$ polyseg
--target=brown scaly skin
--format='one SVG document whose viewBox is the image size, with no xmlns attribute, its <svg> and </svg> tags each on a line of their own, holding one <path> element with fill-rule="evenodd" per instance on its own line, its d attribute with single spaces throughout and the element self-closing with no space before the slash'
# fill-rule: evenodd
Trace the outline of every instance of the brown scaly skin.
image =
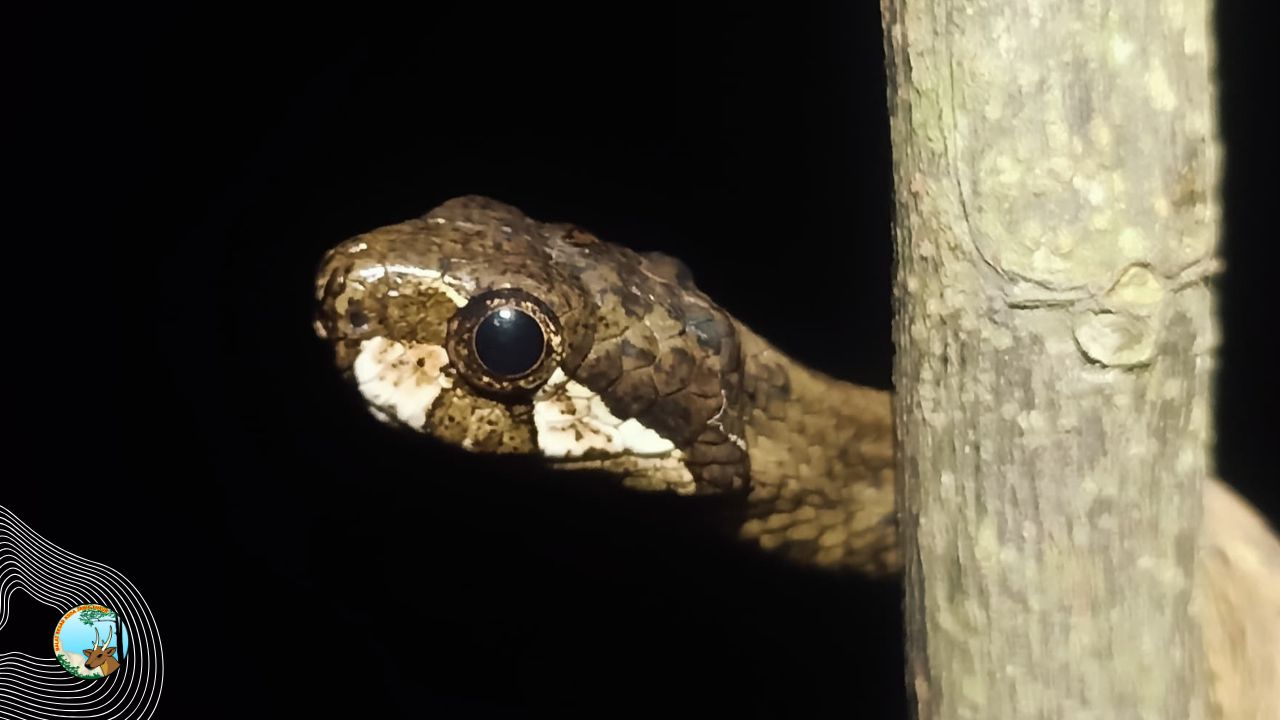
<svg viewBox="0 0 1280 720">
<path fill-rule="evenodd" d="M 659 254 L 642 255 L 602 241 L 574 226 L 535 222 L 510 206 L 476 196 L 448 201 L 423 217 L 353 237 L 327 253 L 317 273 L 317 333 L 332 342 L 340 370 L 355 381 L 353 366 L 364 342 L 379 337 L 416 347 L 448 347 L 448 361 L 434 375 L 435 364 L 426 362 L 422 381 L 446 384 L 416 430 L 477 452 L 540 454 L 532 402 L 538 398 L 571 407 L 569 400 L 540 388 L 556 369 L 599 396 L 617 419 L 633 418 L 671 442 L 681 452 L 677 469 L 623 453 L 547 459 L 557 467 L 610 470 L 631 487 L 742 496 L 741 535 L 796 560 L 881 575 L 898 567 L 893 493 L 891 412 L 888 394 L 834 380 L 799 366 L 742 325 L 699 291 L 681 262 Z M 466 316 L 479 314 L 457 305 L 509 287 L 525 292 L 548 311 L 546 359 L 518 386 L 488 377 L 471 348 Z"/>
<path fill-rule="evenodd" d="M 744 381 L 749 402 L 747 436 L 752 474 L 747 520 L 742 527 L 742 536 L 755 539 L 764 549 L 781 551 L 791 558 L 824 566 L 845 566 L 873 576 L 900 569 L 894 491 L 892 412 L 889 393 L 843 382 L 798 365 L 741 324 L 737 325 L 744 353 Z"/>
</svg>

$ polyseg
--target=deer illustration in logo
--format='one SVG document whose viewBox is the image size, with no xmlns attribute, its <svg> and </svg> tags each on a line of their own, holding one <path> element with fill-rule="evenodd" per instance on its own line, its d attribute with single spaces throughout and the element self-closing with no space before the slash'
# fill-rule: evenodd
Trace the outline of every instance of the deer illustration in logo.
<svg viewBox="0 0 1280 720">
<path fill-rule="evenodd" d="M 93 648 L 82 651 L 86 658 L 84 664 L 86 669 L 90 670 L 100 667 L 103 678 L 119 668 L 119 663 L 113 656 L 117 647 L 108 647 L 112 636 L 112 629 L 109 629 L 106 641 L 99 643 L 99 634 L 95 627 L 95 642 Z"/>
</svg>

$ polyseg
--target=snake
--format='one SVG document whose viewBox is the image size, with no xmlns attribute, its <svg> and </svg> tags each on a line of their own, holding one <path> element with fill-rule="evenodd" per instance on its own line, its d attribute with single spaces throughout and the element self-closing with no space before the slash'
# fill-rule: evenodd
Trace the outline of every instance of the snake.
<svg viewBox="0 0 1280 720">
<path fill-rule="evenodd" d="M 332 344 L 338 370 L 356 386 L 370 412 L 380 420 L 476 453 L 534 455 L 555 469 L 597 472 L 635 490 L 724 497 L 737 536 L 793 561 L 883 577 L 900 569 L 894 489 L 892 401 L 888 392 L 840 381 L 795 362 L 699 291 L 686 264 L 661 252 L 640 253 L 602 240 L 574 224 L 538 222 L 499 200 L 464 195 L 445 202 L 423 216 L 352 237 L 325 252 L 317 270 L 315 333 Z"/>
<path fill-rule="evenodd" d="M 509 204 L 473 194 L 449 199 L 422 216 L 350 237 L 325 251 L 316 270 L 314 332 L 331 345 L 337 369 L 357 390 L 376 419 L 474 453 L 530 455 L 561 471 L 591 471 L 638 491 L 722 497 L 736 537 L 801 565 L 882 578 L 902 571 L 895 483 L 892 392 L 851 383 L 814 370 L 779 350 L 699 290 L 687 265 L 661 252 L 640 253 L 599 238 L 577 224 L 536 221 Z M 1211 588 L 1200 614 L 1219 717 L 1254 717 L 1280 696 L 1280 542 L 1262 517 L 1219 479 L 1206 481 L 1202 566 Z"/>
</svg>

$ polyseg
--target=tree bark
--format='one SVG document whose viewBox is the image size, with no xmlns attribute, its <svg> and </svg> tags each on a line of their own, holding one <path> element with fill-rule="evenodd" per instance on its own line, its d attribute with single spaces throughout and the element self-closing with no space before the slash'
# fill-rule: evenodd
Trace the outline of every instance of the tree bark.
<svg viewBox="0 0 1280 720">
<path fill-rule="evenodd" d="M 1209 278 L 1217 268 L 1219 157 L 1216 129 L 1210 8 L 1206 0 L 1053 3 L 970 0 L 882 0 L 896 191 L 895 372 L 900 508 L 904 540 L 909 691 L 921 718 L 1203 718 L 1207 708 L 1200 625 L 1193 620 L 1204 479 L 1210 474 L 1212 376 L 1217 333 Z"/>
</svg>

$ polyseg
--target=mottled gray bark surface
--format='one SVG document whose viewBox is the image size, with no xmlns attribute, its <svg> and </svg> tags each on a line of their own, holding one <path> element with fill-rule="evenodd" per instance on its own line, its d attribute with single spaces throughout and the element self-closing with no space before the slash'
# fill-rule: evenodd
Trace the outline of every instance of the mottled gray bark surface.
<svg viewBox="0 0 1280 720">
<path fill-rule="evenodd" d="M 896 194 L 896 393 L 911 692 L 920 718 L 1203 718 L 1207 707 L 1200 624 L 1193 619 L 1202 487 L 1211 470 L 1210 388 L 1216 332 L 1209 279 L 1216 267 L 1219 175 L 1209 6 L 1204 0 L 1109 2 L 985 2 L 978 0 L 883 0 Z"/>
</svg>

